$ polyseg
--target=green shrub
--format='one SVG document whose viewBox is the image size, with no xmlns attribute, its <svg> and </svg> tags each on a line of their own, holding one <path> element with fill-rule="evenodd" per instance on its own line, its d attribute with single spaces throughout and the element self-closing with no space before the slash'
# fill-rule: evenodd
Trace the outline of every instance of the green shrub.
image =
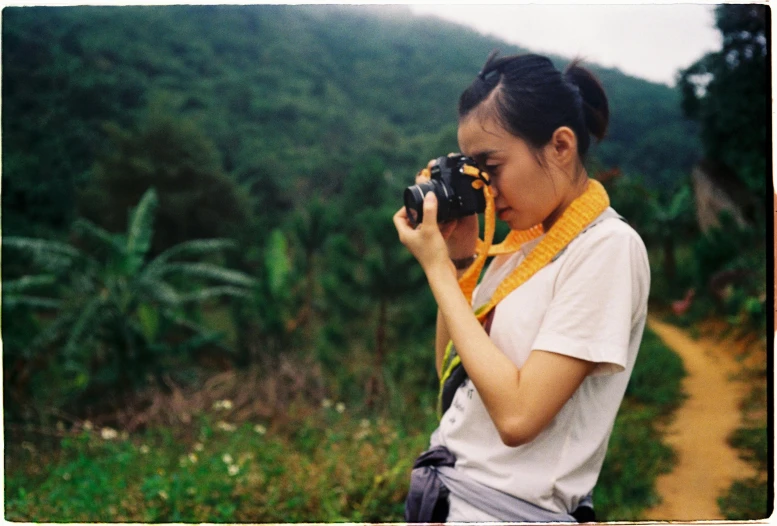
<svg viewBox="0 0 777 526">
<path fill-rule="evenodd" d="M 667 415 L 683 401 L 681 382 L 686 373 L 680 358 L 664 344 L 654 332 L 646 327 L 639 354 L 611 435 L 606 458 L 594 494 L 598 520 L 623 521 L 639 520 L 644 509 L 658 503 L 658 496 L 654 488 L 656 476 L 670 470 L 675 460 L 674 451 L 661 442 L 661 433 L 656 429 L 657 419 Z"/>
<path fill-rule="evenodd" d="M 757 476 L 735 480 L 725 493 L 718 500 L 719 507 L 725 518 L 729 520 L 753 520 L 764 519 L 770 515 L 772 505 L 769 499 L 770 492 L 766 476 L 769 460 L 769 434 L 766 426 L 738 428 L 729 439 L 730 445 L 738 449 L 740 457 L 753 465 L 758 472 Z"/>
<path fill-rule="evenodd" d="M 594 500 L 598 521 L 628 521 L 639 520 L 644 509 L 658 503 L 658 496 L 655 490 L 655 480 L 658 475 L 669 471 L 675 460 L 673 451 L 660 441 L 660 435 L 654 427 L 658 412 L 653 409 L 640 408 L 631 403 L 625 403 L 617 417 L 609 445 L 607 455 L 594 494 Z"/>
<path fill-rule="evenodd" d="M 769 460 L 769 433 L 765 426 L 760 427 L 752 427 L 740 428 L 735 431 L 729 439 L 729 443 L 734 447 L 740 450 L 740 457 L 753 464 L 757 469 L 766 472 Z"/>
<path fill-rule="evenodd" d="M 762 520 L 770 516 L 773 506 L 768 498 L 769 488 L 767 481 L 759 477 L 754 477 L 735 481 L 726 493 L 718 499 L 718 504 L 726 520 Z"/>
<path fill-rule="evenodd" d="M 687 374 L 680 357 L 664 345 L 660 338 L 650 329 L 646 327 L 639 353 L 625 395 L 643 404 L 649 405 L 657 409 L 660 414 L 667 414 L 677 407 L 682 401 L 684 397 L 681 384 L 683 377 Z"/>
</svg>

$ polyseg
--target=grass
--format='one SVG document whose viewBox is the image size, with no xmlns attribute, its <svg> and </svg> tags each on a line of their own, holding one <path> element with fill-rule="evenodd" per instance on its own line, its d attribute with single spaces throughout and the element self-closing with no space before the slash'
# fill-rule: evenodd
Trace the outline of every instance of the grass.
<svg viewBox="0 0 777 526">
<path fill-rule="evenodd" d="M 673 450 L 662 442 L 658 425 L 678 407 L 684 398 L 680 382 L 686 373 L 680 358 L 664 344 L 654 332 L 646 327 L 636 363 L 626 392 L 626 396 L 616 419 L 607 454 L 594 494 L 594 501 L 597 511 L 597 521 L 631 521 L 640 520 L 644 510 L 658 503 L 659 497 L 655 490 L 655 480 L 658 475 L 670 471 L 676 459 Z"/>
<path fill-rule="evenodd" d="M 666 415 L 678 407 L 685 398 L 681 385 L 682 379 L 687 375 L 680 357 L 667 347 L 659 337 L 650 329 L 646 327 L 638 356 L 626 393 L 627 397 L 642 404 L 656 408 L 660 414 Z"/>
<path fill-rule="evenodd" d="M 30 485 L 24 469 L 7 474 L 5 482 L 5 511 L 7 520 L 31 522 L 367 522 L 402 520 L 404 497 L 411 462 L 428 444 L 428 432 L 406 435 L 389 420 L 356 418 L 336 403 L 275 430 L 268 424 L 220 425 L 209 417 L 201 417 L 198 436 L 192 441 L 180 440 L 165 428 L 150 430 L 130 438 L 99 430 L 85 431 L 62 440 L 61 450 L 47 477 L 36 487 Z M 27 451 L 26 462 L 46 461 L 39 452 Z"/>
<path fill-rule="evenodd" d="M 772 438 L 766 425 L 765 418 L 745 418 L 747 424 L 735 431 L 729 438 L 730 445 L 738 450 L 740 457 L 754 467 L 756 475 L 738 479 L 717 499 L 720 509 L 726 520 L 759 520 L 769 517 L 773 509 L 773 486 L 769 480 L 769 469 Z M 768 405 L 760 389 L 754 386 L 750 396 L 743 402 L 743 411 L 746 415 L 750 412 L 757 412 Z"/>
<path fill-rule="evenodd" d="M 319 378 L 310 367 L 284 365 L 263 384 L 249 375 L 221 373 L 209 393 L 172 392 L 169 401 L 155 400 L 159 415 L 150 412 L 145 430 L 129 434 L 96 428 L 65 432 L 55 448 L 22 447 L 19 439 L 6 442 L 5 514 L 9 521 L 35 522 L 401 522 L 412 462 L 428 445 L 429 435 L 436 425 L 433 396 L 426 397 L 398 384 L 391 387 L 384 408 L 371 410 L 346 398 L 329 401 L 318 394 L 296 397 L 285 390 L 298 372 L 307 371 L 312 386 Z M 678 401 L 682 370 L 656 337 L 648 331 L 626 399 L 617 418 L 603 470 L 594 495 L 600 520 L 638 520 L 643 509 L 655 503 L 654 478 L 671 466 L 673 454 L 661 441 L 655 425 Z M 259 399 L 288 401 L 269 412 L 263 405 L 241 419 L 236 416 Z M 177 411 L 185 411 L 193 417 L 187 427 L 171 417 Z M 254 394 L 244 401 L 246 390 Z"/>
</svg>

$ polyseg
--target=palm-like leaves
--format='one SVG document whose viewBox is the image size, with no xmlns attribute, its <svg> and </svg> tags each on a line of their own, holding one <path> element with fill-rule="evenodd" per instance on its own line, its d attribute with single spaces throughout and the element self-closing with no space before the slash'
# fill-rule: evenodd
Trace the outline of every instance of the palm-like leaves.
<svg viewBox="0 0 777 526">
<path fill-rule="evenodd" d="M 149 189 L 131 212 L 127 234 L 113 234 L 85 220 L 79 220 L 73 227 L 90 246 L 89 250 L 49 241 L 23 238 L 7 238 L 3 240 L 6 247 L 32 254 L 33 263 L 44 270 L 45 274 L 20 277 L 3 283 L 3 302 L 5 308 L 23 304 L 33 307 L 59 307 L 58 316 L 41 331 L 33 342 L 33 346 L 40 348 L 56 342 L 63 344 L 60 358 L 83 365 L 88 364 L 97 346 L 115 351 L 119 373 L 137 372 L 148 363 L 148 350 L 165 348 L 159 339 L 164 330 L 179 327 L 199 341 L 213 340 L 213 333 L 186 317 L 184 306 L 223 296 L 247 296 L 255 281 L 246 275 L 211 262 L 194 261 L 234 247 L 234 242 L 222 239 L 189 241 L 171 248 L 149 261 L 148 256 L 153 235 L 153 219 L 158 204 L 155 190 Z M 50 286 L 57 282 L 65 289 L 60 298 L 46 298 L 24 293 L 35 287 Z"/>
</svg>

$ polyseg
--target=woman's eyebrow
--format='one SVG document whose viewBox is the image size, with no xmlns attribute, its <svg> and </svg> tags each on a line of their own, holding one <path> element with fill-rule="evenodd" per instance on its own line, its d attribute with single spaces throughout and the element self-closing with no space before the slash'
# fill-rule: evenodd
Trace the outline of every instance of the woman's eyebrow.
<svg viewBox="0 0 777 526">
<path fill-rule="evenodd" d="M 485 163 L 491 155 L 498 152 L 498 150 L 487 150 L 478 152 L 470 156 L 479 163 Z"/>
</svg>

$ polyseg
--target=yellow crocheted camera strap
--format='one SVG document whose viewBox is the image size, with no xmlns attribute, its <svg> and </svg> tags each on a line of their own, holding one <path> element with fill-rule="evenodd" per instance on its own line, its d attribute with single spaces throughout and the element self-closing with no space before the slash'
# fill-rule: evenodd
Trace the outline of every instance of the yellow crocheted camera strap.
<svg viewBox="0 0 777 526">
<path fill-rule="evenodd" d="M 583 194 L 574 200 L 538 244 L 508 277 L 500 283 L 488 302 L 476 309 L 475 314 L 481 325 L 489 313 L 501 300 L 524 283 L 546 265 L 610 205 L 609 197 L 600 182 L 590 178 L 587 187 Z M 484 241 L 478 240 L 478 256 L 474 263 L 459 279 L 459 284 L 468 301 L 472 302 L 472 294 L 479 278 L 487 257 L 516 251 L 525 243 L 543 234 L 542 224 L 523 231 L 511 231 L 502 243 L 492 246 L 495 225 L 494 202 L 490 187 L 479 178 L 473 182 L 473 188 L 477 184 L 482 185 L 486 200 Z M 462 365 L 451 340 L 446 347 L 443 360 L 438 398 L 438 418 L 443 416 L 442 399 L 446 381 L 450 378 L 456 368 Z M 473 167 L 477 174 L 465 168 L 466 174 L 481 178 L 483 173 Z"/>
</svg>

